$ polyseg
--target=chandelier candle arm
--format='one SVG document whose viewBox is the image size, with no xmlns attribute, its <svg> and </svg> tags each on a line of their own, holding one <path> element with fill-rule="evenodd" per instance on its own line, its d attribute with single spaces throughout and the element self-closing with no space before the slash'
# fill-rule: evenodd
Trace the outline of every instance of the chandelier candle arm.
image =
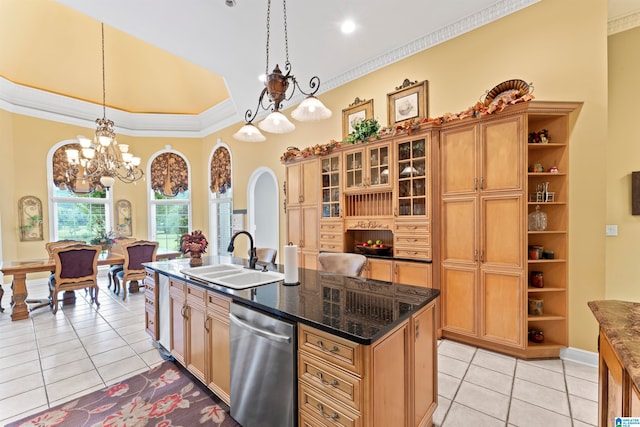
<svg viewBox="0 0 640 427">
<path fill-rule="evenodd" d="M 266 27 L 267 31 L 266 40 L 266 48 L 265 87 L 259 95 L 258 104 L 255 111 L 248 109 L 245 113 L 245 125 L 233 135 L 235 139 L 250 142 L 258 142 L 266 139 L 252 123 L 260 110 L 271 111 L 269 115 L 258 124 L 259 129 L 272 133 L 287 133 L 295 130 L 295 125 L 288 120 L 280 111 L 283 107 L 282 103 L 291 99 L 297 90 L 308 97 L 290 114 L 294 119 L 300 121 L 311 121 L 327 119 L 331 117 L 332 113 L 319 99 L 314 96 L 320 89 L 320 80 L 318 76 L 311 77 L 309 84 L 309 91 L 305 92 L 299 85 L 295 77 L 291 72 L 291 65 L 289 61 L 287 23 L 286 0 L 283 0 L 284 35 L 285 45 L 285 74 L 283 74 L 278 65 L 269 74 L 270 21 L 271 0 L 267 0 L 267 8 Z M 264 105 L 265 97 L 269 103 Z M 286 94 L 290 88 L 290 94 Z"/>
</svg>

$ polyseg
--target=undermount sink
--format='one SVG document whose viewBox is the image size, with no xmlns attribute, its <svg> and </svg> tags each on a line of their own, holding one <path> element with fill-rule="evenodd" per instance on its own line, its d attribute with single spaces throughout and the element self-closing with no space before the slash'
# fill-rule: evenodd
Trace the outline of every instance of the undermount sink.
<svg viewBox="0 0 640 427">
<path fill-rule="evenodd" d="M 249 270 L 240 265 L 234 264 L 219 264 L 217 265 L 195 267 L 181 270 L 182 273 L 194 278 L 202 280 L 211 283 L 235 289 L 243 289 L 253 287 L 284 280 L 284 274 L 272 271 L 265 271 Z"/>
</svg>

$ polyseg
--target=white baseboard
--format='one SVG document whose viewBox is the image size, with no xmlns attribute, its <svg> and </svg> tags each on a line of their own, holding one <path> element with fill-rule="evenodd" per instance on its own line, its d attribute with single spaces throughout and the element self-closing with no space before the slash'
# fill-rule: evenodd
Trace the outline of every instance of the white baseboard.
<svg viewBox="0 0 640 427">
<path fill-rule="evenodd" d="M 576 348 L 569 347 L 560 351 L 560 358 L 563 360 L 579 363 L 595 367 L 597 368 L 599 364 L 598 359 L 598 353 L 588 351 Z"/>
</svg>

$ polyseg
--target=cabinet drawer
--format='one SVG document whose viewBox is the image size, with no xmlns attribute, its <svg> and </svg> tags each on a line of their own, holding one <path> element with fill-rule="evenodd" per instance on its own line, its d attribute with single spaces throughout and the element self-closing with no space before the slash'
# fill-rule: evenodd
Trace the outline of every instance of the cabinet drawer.
<svg viewBox="0 0 640 427">
<path fill-rule="evenodd" d="M 145 331 L 151 336 L 153 340 L 157 340 L 157 333 L 156 322 L 157 316 L 155 311 L 151 310 L 145 310 Z"/>
<path fill-rule="evenodd" d="M 173 290 L 184 292 L 186 287 L 186 282 L 172 278 L 170 278 L 169 283 L 170 291 Z"/>
<path fill-rule="evenodd" d="M 360 403 L 361 383 L 360 379 L 330 365 L 304 352 L 299 352 L 298 374 L 299 378 L 316 388 L 322 391 L 346 405 L 350 408 L 359 411 L 360 409 Z"/>
<path fill-rule="evenodd" d="M 358 427 L 362 425 L 360 416 L 344 407 L 334 402 L 327 396 L 303 382 L 299 382 L 299 409 L 308 412 L 329 426 Z"/>
<path fill-rule="evenodd" d="M 145 307 L 148 309 L 155 310 L 155 296 L 153 292 L 151 292 L 147 289 L 145 289 Z"/>
<path fill-rule="evenodd" d="M 218 294 L 208 291 L 207 292 L 207 307 L 214 310 L 224 314 L 228 315 L 230 308 L 230 304 L 231 300 Z"/>
<path fill-rule="evenodd" d="M 341 241 L 343 238 L 343 233 L 341 232 L 329 232 L 321 231 L 320 234 L 320 240 L 331 241 Z"/>
<path fill-rule="evenodd" d="M 188 285 L 187 288 L 187 300 L 189 303 L 193 303 L 202 305 L 206 305 L 207 295 L 207 291 L 204 289 L 196 286 Z"/>
<path fill-rule="evenodd" d="M 362 346 L 352 342 L 315 329 L 305 325 L 301 325 L 299 329 L 299 349 L 306 351 L 328 362 L 341 367 L 357 375 L 361 376 L 362 372 Z"/>
<path fill-rule="evenodd" d="M 431 231 L 431 221 L 403 222 L 396 221 L 395 226 L 395 233 L 430 233 Z"/>
<path fill-rule="evenodd" d="M 430 260 L 432 256 L 431 248 L 418 248 L 418 247 L 410 249 L 402 248 L 398 248 L 394 248 L 395 253 L 395 257 L 402 258 L 419 259 L 423 259 Z"/>
<path fill-rule="evenodd" d="M 419 234 L 417 233 L 413 235 L 400 235 L 396 234 L 395 239 L 395 244 L 396 248 L 400 246 L 409 248 L 414 247 L 418 247 L 431 246 L 431 234 Z"/>
<path fill-rule="evenodd" d="M 145 288 L 153 291 L 155 288 L 155 280 L 152 279 L 154 278 L 149 278 L 148 274 L 147 276 L 144 280 L 144 284 Z"/>
<path fill-rule="evenodd" d="M 320 232 L 327 232 L 342 233 L 343 229 L 342 222 L 337 222 L 339 221 L 333 222 L 321 221 L 320 224 Z"/>
<path fill-rule="evenodd" d="M 343 246 L 342 242 L 338 241 L 334 241 L 328 242 L 320 240 L 320 250 L 322 251 L 337 252 L 343 252 Z"/>
</svg>

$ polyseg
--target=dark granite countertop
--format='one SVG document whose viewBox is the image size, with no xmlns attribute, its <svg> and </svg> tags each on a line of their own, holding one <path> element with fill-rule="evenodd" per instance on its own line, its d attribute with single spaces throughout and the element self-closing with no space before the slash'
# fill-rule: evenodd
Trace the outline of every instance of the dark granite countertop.
<svg viewBox="0 0 640 427">
<path fill-rule="evenodd" d="M 189 258 L 145 263 L 145 266 L 165 275 L 177 278 L 227 296 L 238 302 L 282 318 L 305 324 L 358 343 L 368 345 L 385 335 L 417 311 L 439 296 L 439 290 L 373 280 L 357 277 L 350 277 L 312 270 L 299 269 L 299 285 L 289 286 L 279 282 L 242 290 L 236 290 L 192 279 L 180 272 L 189 267 Z M 202 257 L 203 265 L 230 263 L 248 266 L 247 260 L 226 256 Z M 269 265 L 270 270 L 284 272 L 283 265 Z"/>
<path fill-rule="evenodd" d="M 624 366 L 629 373 L 635 386 L 640 390 L 640 303 L 615 300 L 588 301 L 588 305 L 598 322 L 601 330 L 609 340 Z"/>
</svg>

